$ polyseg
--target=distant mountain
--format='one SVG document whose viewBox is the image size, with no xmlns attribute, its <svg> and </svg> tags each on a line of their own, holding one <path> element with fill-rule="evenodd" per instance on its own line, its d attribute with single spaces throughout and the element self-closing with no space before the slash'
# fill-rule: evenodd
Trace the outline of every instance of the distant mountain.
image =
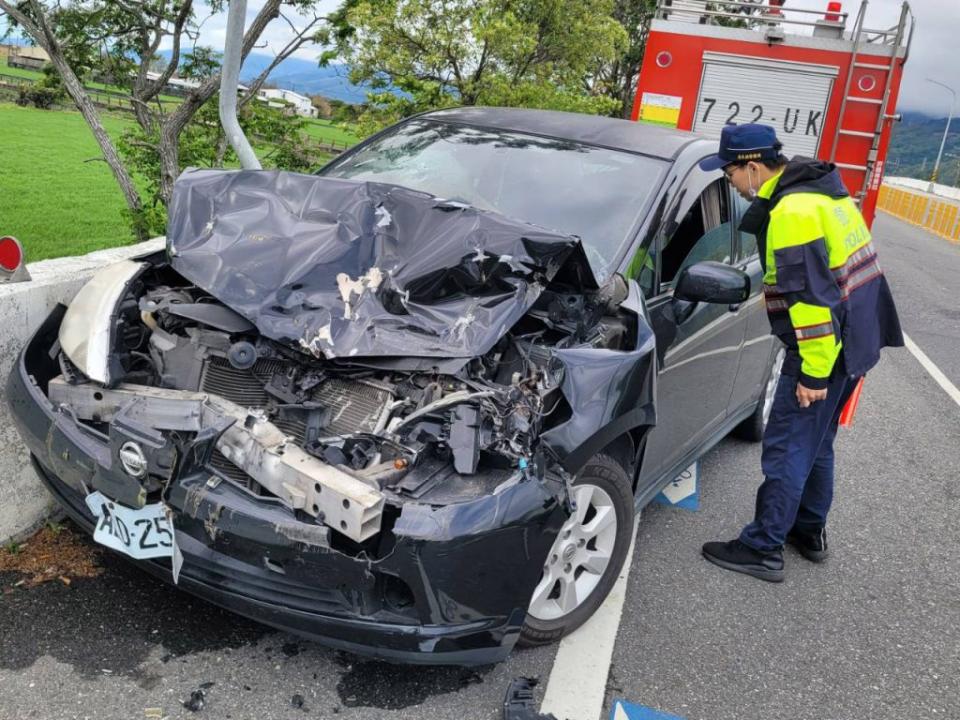
<svg viewBox="0 0 960 720">
<path fill-rule="evenodd" d="M 940 145 L 947 120 L 946 118 L 934 118 L 917 112 L 904 112 L 902 122 L 894 123 L 885 172 L 889 175 L 910 177 L 926 180 L 930 178 Z M 938 180 L 943 184 L 954 185 L 960 184 L 960 118 L 953 118 L 945 147 Z"/>
<path fill-rule="evenodd" d="M 326 68 L 319 67 L 318 62 L 292 57 L 283 61 L 274 69 L 269 78 L 269 82 L 279 87 L 289 89 L 304 95 L 320 95 L 351 103 L 360 103 L 366 100 L 367 88 L 349 83 L 347 67 L 341 64 L 332 64 Z M 240 78 L 242 83 L 250 83 L 267 68 L 274 59 L 271 55 L 259 53 L 250 53 L 241 68 Z M 171 51 L 161 51 L 159 54 L 169 59 Z"/>
<path fill-rule="evenodd" d="M 366 100 L 367 88 L 350 83 L 347 76 L 348 72 L 347 66 L 340 64 L 332 64 L 326 67 L 319 67 L 318 62 L 291 57 L 280 63 L 270 75 L 269 81 L 279 87 L 290 89 L 305 95 L 317 94 L 351 103 L 360 103 Z M 241 69 L 241 82 L 253 81 L 273 60 L 272 56 L 250 53 Z"/>
</svg>

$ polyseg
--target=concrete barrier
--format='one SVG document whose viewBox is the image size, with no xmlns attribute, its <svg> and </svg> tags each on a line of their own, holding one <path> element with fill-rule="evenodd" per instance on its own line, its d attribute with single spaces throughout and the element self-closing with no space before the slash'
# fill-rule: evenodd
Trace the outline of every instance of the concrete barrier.
<svg viewBox="0 0 960 720">
<path fill-rule="evenodd" d="M 889 185 L 885 182 L 881 187 L 877 205 L 877 209 L 888 213 L 902 220 L 915 225 L 952 242 L 960 242 L 960 201 L 949 198 L 935 196 L 919 190 Z"/>
<path fill-rule="evenodd" d="M 927 193 L 929 189 L 930 182 L 926 180 L 920 180 L 915 178 L 911 178 L 892 176 L 885 176 L 883 180 L 885 185 L 915 190 Z M 960 200 L 960 188 L 945 185 L 938 183 L 934 183 L 932 194 L 936 195 L 945 199 Z"/>
<path fill-rule="evenodd" d="M 157 238 L 140 244 L 95 252 L 85 256 L 56 259 L 27 264 L 33 279 L 29 282 L 0 285 L 0 390 L 4 387 L 8 375 L 19 352 L 28 339 L 57 303 L 67 303 L 96 270 L 117 261 L 161 249 L 164 243 L 163 238 Z M 5 402 L 0 402 L 0 543 L 26 535 L 45 520 L 55 509 L 52 499 L 36 476 L 29 462 L 27 450 L 22 444 L 11 419 Z"/>
</svg>

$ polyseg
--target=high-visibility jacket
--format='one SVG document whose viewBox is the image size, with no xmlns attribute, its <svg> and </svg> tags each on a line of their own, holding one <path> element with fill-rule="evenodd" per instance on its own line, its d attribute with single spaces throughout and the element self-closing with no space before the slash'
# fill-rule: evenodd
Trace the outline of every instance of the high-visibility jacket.
<svg viewBox="0 0 960 720">
<path fill-rule="evenodd" d="M 834 165 L 804 158 L 793 158 L 783 171 L 762 185 L 740 228 L 756 235 L 764 272 L 764 297 L 772 331 L 789 349 L 783 372 L 798 376 L 802 385 L 815 390 L 824 388 L 842 351 L 846 373 L 854 377 L 864 374 L 877 363 L 882 346 L 903 346 L 902 332 L 890 289 L 880 267 L 870 233 L 855 203 L 849 196 Z"/>
</svg>

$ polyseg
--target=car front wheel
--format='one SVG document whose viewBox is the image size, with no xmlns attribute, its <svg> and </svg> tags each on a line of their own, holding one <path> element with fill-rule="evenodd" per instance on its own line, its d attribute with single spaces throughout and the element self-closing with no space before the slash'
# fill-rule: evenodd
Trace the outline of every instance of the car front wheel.
<svg viewBox="0 0 960 720">
<path fill-rule="evenodd" d="M 554 544 L 545 560 L 541 579 L 534 591 L 519 641 L 524 647 L 554 642 L 583 624 L 599 607 L 610 592 L 623 565 L 629 546 L 634 525 L 634 501 L 630 481 L 625 469 L 611 458 L 602 454 L 594 457 L 581 471 L 574 482 L 573 493 L 576 505 L 575 511 L 561 529 Z"/>
<path fill-rule="evenodd" d="M 782 346 L 775 354 L 764 387 L 764 391 L 752 415 L 735 428 L 734 435 L 749 441 L 758 442 L 762 440 L 764 431 L 769 418 L 777 385 L 778 385 L 785 356 L 785 350 Z"/>
</svg>

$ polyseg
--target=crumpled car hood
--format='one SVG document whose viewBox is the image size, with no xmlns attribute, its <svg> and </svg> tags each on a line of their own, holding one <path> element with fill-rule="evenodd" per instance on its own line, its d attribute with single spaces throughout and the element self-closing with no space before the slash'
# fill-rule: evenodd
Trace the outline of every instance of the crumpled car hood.
<svg viewBox="0 0 960 720">
<path fill-rule="evenodd" d="M 586 289 L 598 287 L 578 238 L 563 235 L 465 205 L 396 186 L 277 171 L 186 170 L 176 182 L 168 227 L 168 246 L 174 270 L 252 322 L 264 337 L 297 346 L 318 357 L 407 356 L 467 358 L 485 354 L 532 306 L 549 281 L 563 277 Z"/>
</svg>

